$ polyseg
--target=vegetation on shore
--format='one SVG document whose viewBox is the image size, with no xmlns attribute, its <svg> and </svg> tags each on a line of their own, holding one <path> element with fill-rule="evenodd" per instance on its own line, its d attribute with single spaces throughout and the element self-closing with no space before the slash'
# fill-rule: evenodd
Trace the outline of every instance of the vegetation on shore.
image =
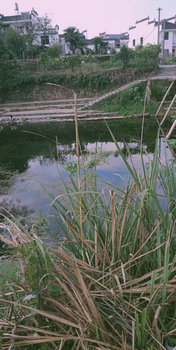
<svg viewBox="0 0 176 350">
<path fill-rule="evenodd" d="M 104 112 L 116 112 L 120 115 L 124 115 L 141 114 L 143 113 L 144 103 L 146 90 L 146 86 L 147 82 L 143 82 L 139 83 L 133 83 L 130 87 L 107 99 L 96 104 L 95 104 L 94 108 L 95 108 Z M 151 115 L 155 114 L 158 107 L 158 103 L 162 100 L 164 95 L 168 88 L 170 83 L 167 78 L 167 80 L 156 80 L 150 81 L 150 97 L 146 105 L 145 112 Z M 176 88 L 174 84 L 167 98 L 168 102 L 172 100 L 176 92 Z"/>
<path fill-rule="evenodd" d="M 58 230 L 65 239 L 60 240 L 52 234 L 54 248 L 46 246 L 39 238 L 40 230 L 33 226 L 31 230 L 22 226 L 11 216 L 6 213 L 0 226 L 3 233 L 0 238 L 6 243 L 14 247 L 14 254 L 10 257 L 2 259 L 1 270 L 0 324 L 2 349 L 16 348 L 37 349 L 91 349 L 142 350 L 165 349 L 169 346 L 175 346 L 176 320 L 175 307 L 175 271 L 176 267 L 175 248 L 176 180 L 174 162 L 166 160 L 165 165 L 159 160 L 158 139 L 152 160 L 145 167 L 141 147 L 141 170 L 138 172 L 132 161 L 130 151 L 127 158 L 122 152 L 117 142 L 111 134 L 117 150 L 129 171 L 130 177 L 129 182 L 123 188 L 111 187 L 109 198 L 103 190 L 100 194 L 89 180 L 91 174 L 98 161 L 84 168 L 85 173 L 81 179 L 78 168 L 78 182 L 81 186 L 77 185 L 73 176 L 76 169 L 70 172 L 72 188 L 68 188 L 63 180 L 64 192 L 55 198 L 51 196 L 52 204 L 56 211 L 56 220 L 58 217 Z M 82 162 L 78 152 L 78 160 Z"/>
<path fill-rule="evenodd" d="M 45 52 L 42 53 L 38 60 L 26 61 L 12 60 L 7 60 L 2 56 L 0 60 L 0 73 L 1 77 L 0 86 L 0 97 L 5 100 L 9 92 L 17 88 L 22 90 L 31 87 L 44 84 L 48 82 L 59 84 L 72 89 L 78 92 L 82 91 L 85 93 L 100 93 L 111 90 L 128 82 L 150 73 L 156 69 L 159 51 L 158 46 L 150 46 L 143 48 L 137 48 L 134 52 L 124 47 L 119 54 L 101 56 L 87 55 L 75 55 L 68 57 L 56 58 L 52 58 Z M 84 59 L 84 65 L 80 64 Z"/>
</svg>

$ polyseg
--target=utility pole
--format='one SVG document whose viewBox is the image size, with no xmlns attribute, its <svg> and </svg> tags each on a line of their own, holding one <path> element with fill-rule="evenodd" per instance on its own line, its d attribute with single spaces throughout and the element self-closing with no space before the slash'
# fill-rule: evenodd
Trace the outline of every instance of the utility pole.
<svg viewBox="0 0 176 350">
<path fill-rule="evenodd" d="M 165 39 L 165 31 L 166 21 L 164 18 L 163 23 L 163 37 L 162 52 L 162 59 L 164 63 L 164 59 L 165 53 L 164 53 Z"/>
<path fill-rule="evenodd" d="M 157 43 L 159 46 L 159 42 L 160 40 L 159 41 L 160 31 L 160 15 L 162 8 L 159 7 L 157 10 L 158 12 L 158 34 Z"/>
</svg>

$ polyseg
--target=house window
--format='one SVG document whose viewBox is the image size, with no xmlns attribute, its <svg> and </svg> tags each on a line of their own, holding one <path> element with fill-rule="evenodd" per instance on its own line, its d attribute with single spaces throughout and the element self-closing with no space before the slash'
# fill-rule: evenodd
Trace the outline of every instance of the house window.
<svg viewBox="0 0 176 350">
<path fill-rule="evenodd" d="M 168 40 L 169 38 L 169 32 L 165 32 L 164 35 L 164 40 Z"/>
<path fill-rule="evenodd" d="M 141 37 L 140 40 L 140 45 L 143 46 L 143 37 Z"/>
<path fill-rule="evenodd" d="M 133 39 L 133 47 L 135 47 L 135 39 Z"/>
<path fill-rule="evenodd" d="M 41 44 L 44 45 L 48 45 L 50 43 L 49 40 L 49 36 L 41 36 Z"/>
</svg>

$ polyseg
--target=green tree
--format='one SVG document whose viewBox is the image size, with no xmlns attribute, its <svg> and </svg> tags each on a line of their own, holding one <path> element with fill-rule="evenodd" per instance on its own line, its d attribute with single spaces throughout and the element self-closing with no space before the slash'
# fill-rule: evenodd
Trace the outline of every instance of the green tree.
<svg viewBox="0 0 176 350">
<path fill-rule="evenodd" d="M 106 54 L 108 50 L 109 44 L 108 46 L 108 42 L 104 41 L 101 37 L 95 37 L 93 40 L 93 42 L 95 50 L 95 54 Z"/>
<path fill-rule="evenodd" d="M 123 64 L 123 68 L 126 68 L 128 66 L 130 59 L 133 55 L 133 53 L 132 49 L 127 48 L 126 46 L 122 46 L 120 50 L 120 59 L 121 59 Z"/>
<path fill-rule="evenodd" d="M 46 70 L 49 63 L 49 56 L 46 54 L 48 53 L 42 52 L 39 57 L 39 65 L 43 68 L 45 69 L 43 70 Z"/>
<path fill-rule="evenodd" d="M 44 45 L 48 44 L 48 34 L 47 36 L 48 32 L 52 29 L 51 23 L 51 19 L 48 17 L 47 13 L 46 15 L 40 18 L 39 21 L 39 22 L 36 27 L 36 30 L 41 32 L 42 34 L 42 38 L 41 42 L 42 46 L 46 46 Z"/>
<path fill-rule="evenodd" d="M 48 47 L 47 50 L 47 54 L 52 58 L 56 58 L 60 57 L 60 56 L 62 52 L 62 47 L 60 45 L 56 44 L 51 47 Z"/>
<path fill-rule="evenodd" d="M 11 89 L 15 87 L 16 81 L 19 75 L 19 69 L 16 64 L 14 60 L 9 60 L 4 58 L 0 58 L 0 98 L 0 102 L 2 102 L 4 97 L 8 94 L 9 89 Z"/>
<path fill-rule="evenodd" d="M 68 28 L 64 30 L 64 36 L 66 43 L 68 43 L 73 54 L 75 54 L 76 49 L 80 49 L 81 53 L 85 52 L 84 51 L 84 47 L 86 46 L 86 43 L 84 35 L 81 33 L 80 33 L 78 29 L 74 27 L 68 27 Z"/>
<path fill-rule="evenodd" d="M 8 48 L 8 50 L 12 52 L 13 55 L 17 58 L 23 58 L 23 57 L 25 50 L 26 46 L 25 39 L 24 37 L 19 35 L 15 30 L 10 27 L 5 30 L 4 39 L 5 44 Z"/>
<path fill-rule="evenodd" d="M 8 27 L 8 25 L 4 25 L 4 24 L 0 22 L 0 58 L 4 59 L 8 59 L 16 57 L 14 55 L 14 54 L 8 45 L 4 37 L 5 36 L 5 32 Z"/>
<path fill-rule="evenodd" d="M 14 54 L 10 49 L 5 41 L 3 37 L 0 37 L 0 58 L 5 59 L 10 59 L 15 58 L 15 55 Z"/>
</svg>

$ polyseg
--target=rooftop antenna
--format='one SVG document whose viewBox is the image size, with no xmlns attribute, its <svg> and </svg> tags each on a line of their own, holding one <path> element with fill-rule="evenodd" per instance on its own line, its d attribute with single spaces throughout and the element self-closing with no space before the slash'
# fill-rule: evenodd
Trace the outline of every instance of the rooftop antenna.
<svg viewBox="0 0 176 350">
<path fill-rule="evenodd" d="M 18 16 L 19 14 L 19 8 L 18 3 L 15 3 L 15 12 Z"/>
</svg>

